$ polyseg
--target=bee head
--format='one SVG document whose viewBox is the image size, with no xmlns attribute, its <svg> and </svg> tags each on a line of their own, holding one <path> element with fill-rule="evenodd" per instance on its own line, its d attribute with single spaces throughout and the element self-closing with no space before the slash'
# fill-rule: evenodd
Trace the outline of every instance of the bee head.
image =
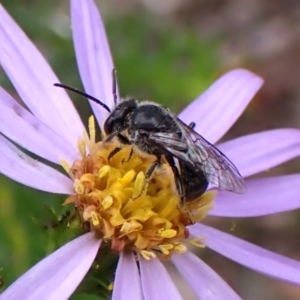
<svg viewBox="0 0 300 300">
<path fill-rule="evenodd" d="M 130 99 L 122 101 L 116 107 L 111 113 L 106 120 L 104 124 L 104 130 L 107 135 L 108 135 L 114 132 L 119 132 L 127 128 L 128 126 L 128 118 L 133 111 L 137 108 L 137 101 L 134 99 Z"/>
</svg>

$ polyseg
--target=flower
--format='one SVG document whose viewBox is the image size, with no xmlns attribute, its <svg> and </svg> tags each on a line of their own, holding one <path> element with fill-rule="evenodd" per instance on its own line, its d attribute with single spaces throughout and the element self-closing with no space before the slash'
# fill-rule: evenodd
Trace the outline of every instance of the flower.
<svg viewBox="0 0 300 300">
<path fill-rule="evenodd" d="M 69 177 L 42 163 L 31 158 L 14 145 L 11 140 L 33 153 L 57 165 L 64 158 L 64 166 L 73 166 L 74 161 L 80 159 L 76 142 L 85 130 L 66 92 L 51 86 L 58 80 L 42 56 L 0 5 L 0 63 L 30 111 L 23 108 L 4 90 L 0 89 L 0 125 L 1 130 L 0 143 L 0 172 L 11 178 L 28 186 L 49 192 L 74 195 L 73 182 Z M 94 260 L 102 241 L 89 232 L 71 241 L 38 263 L 9 287 L 0 295 L 0 299 L 67 299 L 76 288 L 89 269 Z M 205 138 L 211 142 L 219 140 L 239 116 L 262 84 L 262 80 L 257 76 L 245 70 L 234 70 L 224 75 L 178 116 L 185 122 L 196 121 L 196 131 L 205 133 Z M 113 107 L 112 83 L 111 72 L 113 65 L 103 26 L 97 10 L 92 0 L 71 0 L 72 27 L 78 66 L 85 89 L 90 94 L 105 101 L 109 107 Z M 239 195 L 221 191 L 216 195 L 214 208 L 208 213 L 213 216 L 246 217 L 265 215 L 294 209 L 300 207 L 299 192 L 299 174 L 259 179 L 246 179 L 247 193 Z M 300 132 L 295 129 L 277 129 L 245 136 L 221 144 L 217 147 L 232 160 L 244 178 L 263 171 L 295 157 L 300 154 Z M 300 281 L 300 263 L 256 246 L 233 236 L 202 224 L 196 223 L 188 228 L 193 237 L 205 237 L 204 243 L 209 248 L 247 267 L 275 278 L 299 285 Z M 112 297 L 118 299 L 181 299 L 180 295 L 161 261 L 157 257 L 146 261 L 138 251 L 139 270 L 133 252 L 120 251 L 120 257 L 116 272 Z M 200 299 L 239 299 L 238 295 L 209 267 L 192 253 L 188 251 L 182 254 L 173 253 L 171 260 L 194 292 Z M 97 120 L 100 125 L 107 113 L 100 107 L 91 102 Z"/>
</svg>

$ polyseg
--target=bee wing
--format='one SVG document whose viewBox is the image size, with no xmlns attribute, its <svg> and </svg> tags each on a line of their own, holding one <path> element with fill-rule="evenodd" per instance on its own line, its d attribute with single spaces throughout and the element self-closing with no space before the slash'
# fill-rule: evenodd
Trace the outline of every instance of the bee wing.
<svg viewBox="0 0 300 300">
<path fill-rule="evenodd" d="M 187 162 L 196 168 L 200 168 L 209 182 L 214 185 L 222 189 L 238 193 L 245 193 L 245 188 L 244 181 L 236 167 L 226 156 L 213 145 L 211 144 L 195 131 L 180 120 L 179 118 L 178 121 L 181 126 L 184 137 L 181 140 L 166 133 L 155 133 L 151 135 L 151 139 L 160 147 L 165 149 L 165 150 L 179 159 Z"/>
<path fill-rule="evenodd" d="M 193 161 L 195 165 L 198 165 L 204 173 L 209 182 L 218 187 L 222 189 L 232 191 L 237 193 L 241 193 L 245 192 L 244 180 L 235 166 L 226 156 L 213 145 L 211 144 L 195 131 L 184 123 L 179 119 L 178 120 L 181 126 L 185 135 L 185 138 L 189 146 L 188 155 L 191 161 Z"/>
</svg>

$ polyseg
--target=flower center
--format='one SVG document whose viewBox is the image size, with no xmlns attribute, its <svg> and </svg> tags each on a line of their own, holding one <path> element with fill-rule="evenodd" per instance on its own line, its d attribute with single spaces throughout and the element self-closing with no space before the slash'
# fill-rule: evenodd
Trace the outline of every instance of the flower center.
<svg viewBox="0 0 300 300">
<path fill-rule="evenodd" d="M 202 220 L 212 206 L 213 192 L 207 192 L 198 199 L 182 205 L 174 181 L 174 177 L 171 167 L 165 162 L 156 168 L 149 179 L 148 176 L 149 170 L 157 158 L 152 155 L 142 155 L 133 151 L 131 146 L 122 146 L 114 141 L 107 143 L 100 142 L 96 143 L 95 138 L 94 120 L 91 116 L 89 123 L 89 136 L 80 140 L 78 144 L 81 155 L 81 159 L 75 161 L 70 169 L 63 164 L 74 181 L 75 195 L 70 196 L 65 202 L 65 204 L 74 202 L 83 222 L 88 222 L 92 230 L 102 237 L 105 241 L 109 242 L 113 250 L 122 251 L 126 246 L 140 252 L 147 260 L 159 253 L 168 256 L 174 251 L 181 253 L 187 249 L 182 243 L 188 236 L 187 226 L 194 222 Z"/>
</svg>

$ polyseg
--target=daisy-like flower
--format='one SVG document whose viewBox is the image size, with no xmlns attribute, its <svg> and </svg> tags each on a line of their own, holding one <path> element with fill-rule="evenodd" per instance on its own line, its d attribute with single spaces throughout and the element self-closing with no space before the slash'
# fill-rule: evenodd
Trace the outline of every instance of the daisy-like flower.
<svg viewBox="0 0 300 300">
<path fill-rule="evenodd" d="M 299 185 L 300 175 L 290 175 L 259 179 L 246 179 L 247 192 L 241 196 L 224 191 L 208 192 L 188 207 L 189 214 L 180 206 L 171 171 L 167 164 L 163 164 L 148 182 L 145 175 L 154 158 L 135 153 L 130 158 L 130 148 L 125 148 L 109 158 L 116 144 L 96 142 L 94 120 L 90 118 L 88 134 L 84 134 L 84 127 L 66 92 L 53 86 L 58 80 L 40 53 L 0 5 L 0 63 L 29 110 L 23 108 L 4 90 L 0 88 L 0 172 L 24 185 L 52 193 L 67 194 L 65 204 L 75 203 L 82 220 L 89 223 L 91 231 L 71 241 L 38 263 L 11 285 L 0 295 L 0 299 L 66 299 L 72 294 L 91 266 L 102 243 L 106 243 L 120 254 L 112 292 L 112 299 L 183 299 L 161 261 L 160 256 L 169 258 L 194 292 L 201 299 L 239 299 L 238 295 L 209 267 L 200 259 L 186 249 L 184 242 L 193 236 L 190 242 L 194 244 L 200 243 L 230 259 L 256 271 L 278 279 L 300 285 L 300 263 L 256 246 L 231 235 L 199 223 L 192 224 L 191 220 L 198 221 L 207 215 L 225 217 L 249 217 L 266 215 L 295 209 L 300 206 Z M 260 77 L 242 69 L 229 72 L 223 76 L 182 112 L 179 116 L 185 123 L 196 122 L 196 131 L 204 134 L 206 139 L 213 143 L 218 141 L 237 119 L 263 83 Z M 113 108 L 112 81 L 111 73 L 113 65 L 101 18 L 92 0 L 71 0 L 72 29 L 79 71 L 86 91 Z M 260 172 L 300 155 L 300 132 L 295 129 L 277 129 L 241 137 L 218 145 L 219 149 L 231 159 L 244 178 Z M 14 145 L 11 140 L 38 156 L 64 167 L 66 175 L 30 157 Z M 108 113 L 99 105 L 91 103 L 97 122 L 101 125 Z M 212 209 L 212 197 L 215 203 Z"/>
</svg>

